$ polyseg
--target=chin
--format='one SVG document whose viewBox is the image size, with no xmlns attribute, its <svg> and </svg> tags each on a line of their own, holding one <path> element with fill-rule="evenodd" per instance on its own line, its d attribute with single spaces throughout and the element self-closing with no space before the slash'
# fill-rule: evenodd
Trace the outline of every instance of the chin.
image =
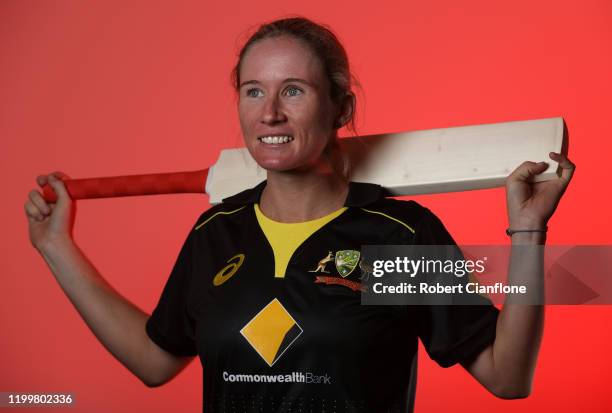
<svg viewBox="0 0 612 413">
<path fill-rule="evenodd" d="M 276 156 L 273 154 L 265 154 L 259 153 L 256 150 L 255 153 L 250 153 L 258 165 L 262 168 L 267 170 L 276 171 L 285 171 L 297 168 L 301 164 L 292 156 Z"/>
<path fill-rule="evenodd" d="M 257 161 L 256 159 L 257 164 L 262 168 L 268 171 L 283 172 L 292 170 L 297 168 L 297 165 L 290 163 L 286 162 L 269 160 L 263 161 Z"/>
<path fill-rule="evenodd" d="M 286 151 L 262 150 L 256 147 L 250 152 L 252 157 L 260 167 L 268 171 L 283 172 L 298 170 L 305 170 L 309 169 L 309 165 L 315 166 L 316 161 L 308 161 L 308 159 L 295 153 L 295 151 Z"/>
</svg>

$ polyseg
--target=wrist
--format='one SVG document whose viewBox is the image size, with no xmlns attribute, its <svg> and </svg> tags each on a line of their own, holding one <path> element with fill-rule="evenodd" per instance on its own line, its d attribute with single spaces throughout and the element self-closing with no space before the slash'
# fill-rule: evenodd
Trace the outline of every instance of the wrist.
<svg viewBox="0 0 612 413">
<path fill-rule="evenodd" d="M 506 234 L 510 237 L 513 244 L 544 244 L 546 239 L 546 234 L 548 229 L 547 224 L 547 220 L 527 217 L 516 217 L 509 219 L 509 226 L 506 230 Z"/>
<path fill-rule="evenodd" d="M 510 236 L 511 240 L 511 243 L 516 245 L 521 244 L 542 245 L 546 243 L 546 232 L 542 232 L 538 231 L 539 232 L 519 232 L 515 233 Z"/>
<path fill-rule="evenodd" d="M 50 237 L 43 241 L 36 244 L 35 247 L 41 255 L 45 256 L 49 256 L 64 250 L 73 246 L 74 242 L 70 235 L 64 234 L 66 235 L 61 235 Z"/>
<path fill-rule="evenodd" d="M 547 221 L 542 219 L 526 218 L 510 218 L 509 221 L 509 228 L 519 230 L 533 230 L 546 229 Z"/>
</svg>

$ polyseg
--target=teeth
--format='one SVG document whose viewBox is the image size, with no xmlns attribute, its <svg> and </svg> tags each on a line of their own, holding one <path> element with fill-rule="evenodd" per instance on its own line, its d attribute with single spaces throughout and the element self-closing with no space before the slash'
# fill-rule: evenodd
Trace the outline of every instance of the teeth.
<svg viewBox="0 0 612 413">
<path fill-rule="evenodd" d="M 277 144 L 286 143 L 291 141 L 294 139 L 292 136 L 284 135 L 282 136 L 267 136 L 259 138 L 260 141 L 267 144 Z"/>
</svg>

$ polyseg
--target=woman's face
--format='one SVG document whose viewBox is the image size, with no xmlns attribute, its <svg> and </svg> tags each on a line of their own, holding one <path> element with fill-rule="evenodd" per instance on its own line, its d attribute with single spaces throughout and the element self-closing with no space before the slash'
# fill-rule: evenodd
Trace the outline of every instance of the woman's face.
<svg viewBox="0 0 612 413">
<path fill-rule="evenodd" d="M 336 134 L 333 126 L 338 113 L 329 96 L 330 85 L 319 60 L 308 47 L 293 37 L 283 36 L 262 40 L 252 45 L 243 58 L 240 73 L 239 106 L 239 118 L 246 146 L 253 157 L 261 167 L 269 170 L 282 171 L 311 168 L 316 164 L 329 141 Z"/>
</svg>

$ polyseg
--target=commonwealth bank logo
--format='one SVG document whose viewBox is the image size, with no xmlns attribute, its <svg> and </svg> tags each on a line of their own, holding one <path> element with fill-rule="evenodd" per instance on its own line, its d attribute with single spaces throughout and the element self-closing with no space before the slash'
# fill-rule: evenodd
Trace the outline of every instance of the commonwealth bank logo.
<svg viewBox="0 0 612 413">
<path fill-rule="evenodd" d="M 304 331 L 301 328 L 285 308 L 276 297 L 269 303 L 246 324 L 240 331 L 243 336 L 253 348 L 264 360 L 271 368 Z"/>
</svg>

